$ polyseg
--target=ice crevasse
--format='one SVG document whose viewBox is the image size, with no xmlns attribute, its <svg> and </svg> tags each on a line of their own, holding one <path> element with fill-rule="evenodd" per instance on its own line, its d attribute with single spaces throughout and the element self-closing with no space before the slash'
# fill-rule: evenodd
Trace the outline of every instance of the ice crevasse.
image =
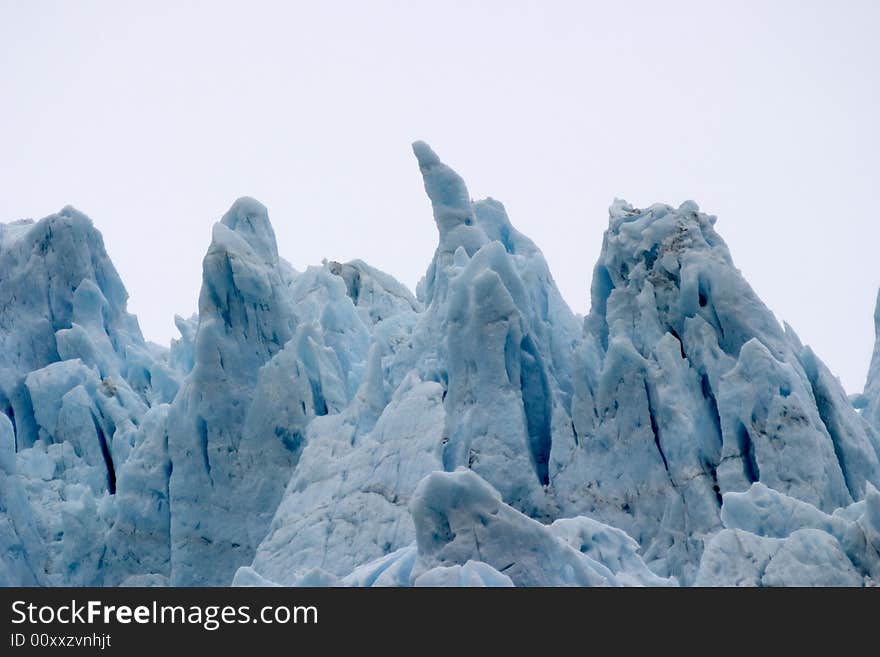
<svg viewBox="0 0 880 657">
<path fill-rule="evenodd" d="M 738 271 L 712 217 L 692 202 L 637 208 L 616 199 L 590 285 L 591 311 L 582 318 L 568 308 L 537 245 L 514 228 L 500 201 L 471 199 L 465 183 L 426 143 L 412 145 L 439 236 L 435 254 L 415 292 L 364 261 L 324 262 L 299 272 L 281 257 L 267 210 L 256 199 L 240 198 L 214 226 L 205 258 L 197 315 L 174 318 L 181 335 L 168 348 L 146 342 L 126 305 L 127 293 L 91 220 L 70 207 L 42 220 L 0 224 L 0 583 L 5 585 L 480 586 L 871 585 L 880 574 L 880 361 L 875 354 L 865 391 L 850 398 L 816 354 L 775 318 Z"/>
</svg>

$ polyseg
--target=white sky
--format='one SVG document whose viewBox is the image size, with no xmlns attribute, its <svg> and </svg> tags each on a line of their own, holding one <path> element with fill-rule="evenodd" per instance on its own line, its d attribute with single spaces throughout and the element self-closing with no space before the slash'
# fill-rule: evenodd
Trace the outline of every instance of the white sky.
<svg viewBox="0 0 880 657">
<path fill-rule="evenodd" d="M 171 317 L 196 310 L 201 268 L 212 225 L 239 195 L 253 195 L 268 206 L 282 255 L 298 269 L 328 259 L 362 258 L 414 287 L 434 253 L 436 231 L 409 143 L 423 138 L 466 179 L 473 197 L 492 196 L 504 202 L 515 225 L 541 246 L 563 294 L 577 312 L 588 311 L 590 277 L 614 196 L 640 206 L 693 199 L 714 215 L 740 269 L 777 316 L 791 324 L 853 392 L 862 388 L 873 342 L 872 310 L 880 277 L 877 218 L 880 172 L 880 2 L 460 2 L 111 2 L 0 0 L 0 221 L 46 216 L 69 203 L 92 216 L 130 293 L 130 304 L 148 338 L 165 343 L 176 334 Z"/>
</svg>

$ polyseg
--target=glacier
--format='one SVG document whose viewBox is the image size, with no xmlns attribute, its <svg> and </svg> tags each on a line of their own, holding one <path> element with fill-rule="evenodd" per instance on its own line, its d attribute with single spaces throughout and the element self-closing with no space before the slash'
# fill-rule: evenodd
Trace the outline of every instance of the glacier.
<svg viewBox="0 0 880 657">
<path fill-rule="evenodd" d="M 876 584 L 880 573 L 880 303 L 875 317 L 878 338 L 865 390 L 850 397 L 821 359 L 766 307 L 736 267 L 715 221 L 692 201 L 639 208 L 615 199 L 590 285 L 591 311 L 583 318 L 567 306 L 537 245 L 514 227 L 501 201 L 472 199 L 464 180 L 423 141 L 412 146 L 438 234 L 437 248 L 415 292 L 363 260 L 321 262 L 299 271 L 281 257 L 267 209 L 252 198 L 239 198 L 214 226 L 204 258 L 197 314 L 173 317 L 180 335 L 166 347 L 147 342 L 128 307 L 126 290 L 92 221 L 70 206 L 49 217 L 0 225 L 0 585 L 37 586 L 863 586 Z"/>
</svg>

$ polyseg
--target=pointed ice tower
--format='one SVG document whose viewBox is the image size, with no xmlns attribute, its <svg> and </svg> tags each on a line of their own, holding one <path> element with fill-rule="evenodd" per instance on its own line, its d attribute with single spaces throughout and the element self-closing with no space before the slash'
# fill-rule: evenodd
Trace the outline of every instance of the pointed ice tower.
<svg viewBox="0 0 880 657">
<path fill-rule="evenodd" d="M 463 179 L 453 170 L 441 161 L 434 151 L 424 142 L 418 141 L 413 144 L 413 151 L 417 159 L 427 195 L 431 201 L 434 219 L 439 233 L 439 243 L 432 262 L 419 291 L 426 305 L 430 305 L 435 296 L 445 296 L 448 281 L 448 269 L 453 263 L 456 251 L 460 248 L 467 257 L 473 256 L 488 240 L 481 228 L 477 226 L 471 199 Z"/>
<path fill-rule="evenodd" d="M 0 545 L 0 552 L 21 554 L 31 573 L 18 582 L 63 585 L 103 585 L 103 537 L 112 521 L 119 473 L 134 446 L 140 424 L 149 407 L 171 399 L 179 386 L 162 348 L 145 343 L 135 317 L 126 311 L 127 293 L 105 249 L 101 235 L 85 215 L 68 206 L 60 212 L 36 222 L 28 220 L 0 226 L 0 405 L 7 462 L 2 506 L 19 546 Z"/>
<path fill-rule="evenodd" d="M 801 346 L 792 332 L 786 333 L 734 266 L 727 248 L 714 229 L 715 218 L 701 213 L 692 201 L 676 209 L 662 204 L 641 211 L 619 200 L 611 207 L 610 220 L 592 282 L 592 310 L 586 321 L 587 336 L 579 358 L 582 365 L 576 381 L 573 419 L 580 447 L 562 467 L 556 483 L 562 509 L 591 515 L 625 530 L 638 540 L 657 573 L 677 575 L 685 584 L 693 580 L 705 537 L 721 528 L 719 513 L 725 493 L 746 490 L 755 481 L 828 512 L 863 497 L 868 483 L 880 482 L 880 469 L 873 434 L 852 409 L 840 385 L 809 349 Z"/>
<path fill-rule="evenodd" d="M 176 392 L 177 384 L 171 371 L 145 342 L 135 317 L 126 311 L 127 292 L 105 249 L 102 237 L 88 217 L 69 206 L 37 222 L 29 220 L 0 225 L 0 411 L 5 412 L 14 425 L 18 448 L 26 448 L 39 438 L 39 429 L 25 384 L 27 374 L 57 362 L 78 359 L 100 377 L 126 384 L 147 404 L 170 400 Z"/>
<path fill-rule="evenodd" d="M 511 226 L 502 204 L 490 199 L 473 203 L 463 180 L 422 141 L 413 145 L 439 234 L 438 248 L 418 291 L 427 308 L 413 332 L 409 363 L 423 379 L 439 381 L 445 388 L 446 426 L 442 456 L 447 471 L 462 466 L 472 468 L 500 491 L 505 501 L 531 516 L 549 518 L 556 516 L 552 499 L 546 492 L 551 482 L 551 451 L 574 444 L 569 413 L 572 392 L 570 356 L 580 340 L 581 326 L 562 299 L 539 250 Z"/>
<path fill-rule="evenodd" d="M 265 207 L 252 199 L 242 198 L 214 225 L 212 242 L 203 261 L 203 282 L 199 300 L 198 326 L 194 346 L 194 365 L 171 408 L 168 421 L 168 447 L 172 469 L 170 480 L 171 582 L 176 585 L 209 585 L 228 584 L 237 566 L 250 561 L 295 462 L 296 448 L 280 436 L 260 434 L 255 441 L 243 439 L 243 426 L 259 381 L 258 372 L 292 337 L 296 322 L 288 297 L 288 288 Z"/>
<path fill-rule="evenodd" d="M 425 144 L 418 141 L 413 147 L 425 183 L 439 235 L 437 251 L 420 288 L 424 310 L 395 280 L 360 263 L 331 264 L 331 270 L 343 278 L 350 298 L 374 323 L 370 355 L 361 385 L 351 404 L 339 414 L 315 418 L 307 428 L 306 448 L 251 567 L 240 570 L 237 582 L 257 576 L 285 584 L 295 584 L 317 566 L 341 577 L 360 564 L 383 557 L 413 543 L 415 530 L 408 506 L 418 482 L 432 471 L 467 466 L 480 473 L 502 491 L 505 500 L 530 514 L 548 519 L 555 516 L 549 485 L 553 444 L 566 453 L 574 447 L 570 416 L 572 355 L 583 328 L 562 300 L 540 251 L 511 226 L 503 206 L 490 199 L 472 204 L 463 180 Z M 295 281 L 294 289 L 311 286 L 308 271 Z"/>
<path fill-rule="evenodd" d="M 880 432 L 880 292 L 878 292 L 874 314 L 875 334 L 875 343 L 864 392 L 859 404 L 862 408 L 862 415 L 875 430 Z"/>
<path fill-rule="evenodd" d="M 256 546 L 264 538 L 283 491 L 306 445 L 306 429 L 315 417 L 340 413 L 356 393 L 365 369 L 373 322 L 385 332 L 406 299 L 398 298 L 400 284 L 363 263 L 312 267 L 298 274 L 278 254 L 265 208 L 252 199 L 240 199 L 214 228 L 214 238 L 206 256 L 199 314 L 188 321 L 177 319 L 183 338 L 171 347 L 172 361 L 189 375 L 172 407 L 162 407 L 145 419 L 134 452 L 121 473 L 117 517 L 107 544 L 112 581 L 142 581 L 142 577 L 169 577 L 174 584 L 229 584 L 236 568 L 250 563 Z"/>
</svg>

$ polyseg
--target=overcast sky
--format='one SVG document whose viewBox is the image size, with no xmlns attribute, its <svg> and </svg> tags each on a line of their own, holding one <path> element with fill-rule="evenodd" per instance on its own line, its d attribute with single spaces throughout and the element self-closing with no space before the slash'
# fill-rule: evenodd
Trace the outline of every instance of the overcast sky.
<svg viewBox="0 0 880 657">
<path fill-rule="evenodd" d="M 877 206 L 880 174 L 880 2 L 455 2 L 121 2 L 0 0 L 0 221 L 45 216 L 70 203 L 92 217 L 130 293 L 130 304 L 148 338 L 165 343 L 176 334 L 172 317 L 196 311 L 201 268 L 212 225 L 238 196 L 252 195 L 268 206 L 282 255 L 299 269 L 326 259 L 362 258 L 414 287 L 432 258 L 437 235 L 409 142 L 423 138 L 467 180 L 472 197 L 492 196 L 504 202 L 515 225 L 539 244 L 566 299 L 581 314 L 589 309 L 589 282 L 614 196 L 640 206 L 693 199 L 714 215 L 737 264 L 764 301 L 821 355 L 850 391 L 862 389 L 873 342 L 873 308 L 880 276 Z"/>
</svg>

